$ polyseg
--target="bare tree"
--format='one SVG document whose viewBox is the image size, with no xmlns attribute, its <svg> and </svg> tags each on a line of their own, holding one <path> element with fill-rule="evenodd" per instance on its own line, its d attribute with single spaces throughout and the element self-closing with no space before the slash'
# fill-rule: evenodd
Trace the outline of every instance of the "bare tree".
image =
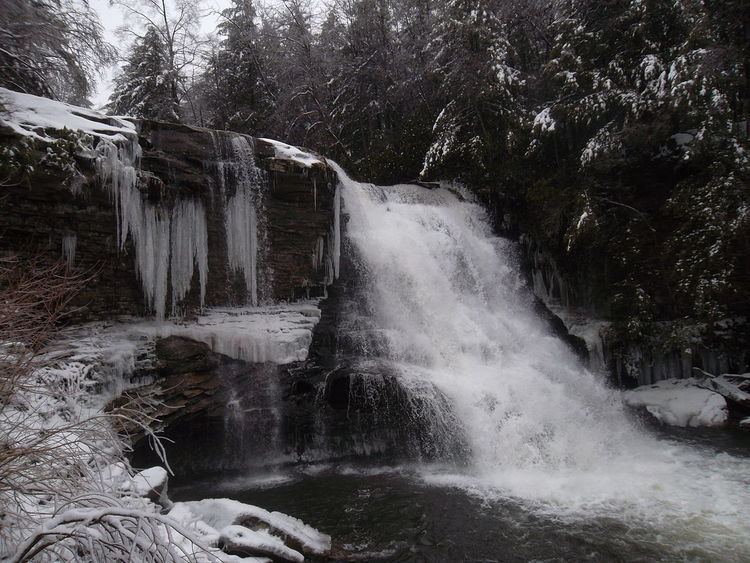
<svg viewBox="0 0 750 563">
<path fill-rule="evenodd" d="M 92 92 L 95 79 L 103 68 L 113 63 L 116 55 L 114 48 L 104 41 L 102 26 L 96 14 L 85 0 L 0 0 L 0 85 L 23 92 L 51 97 L 82 105 L 87 105 L 87 98 Z"/>
<path fill-rule="evenodd" d="M 201 0 L 174 0 L 170 2 L 166 0 L 111 0 L 112 4 L 120 6 L 139 25 L 120 28 L 121 34 L 134 36 L 138 40 L 143 41 L 149 30 L 155 30 L 166 50 L 166 68 L 169 94 L 176 107 L 183 102 L 188 90 L 184 83 L 191 67 L 197 65 L 200 55 L 200 50 L 203 44 L 198 32 Z"/>
<path fill-rule="evenodd" d="M 69 408 L 55 408 L 53 423 L 45 424 L 49 405 L 81 404 L 89 391 L 83 373 L 69 373 L 64 377 L 50 368 L 54 362 L 46 353 L 46 346 L 55 338 L 59 324 L 69 311 L 71 298 L 88 282 L 88 275 L 71 272 L 65 262 L 50 263 L 42 257 L 0 257 L 0 516 L 0 558 L 4 561 L 154 561 L 217 560 L 211 549 L 201 545 L 192 531 L 183 528 L 176 522 L 160 515 L 147 505 L 127 501 L 119 487 L 120 480 L 133 475 L 125 456 L 130 442 L 122 430 L 136 428 L 159 443 L 149 428 L 154 398 L 135 395 L 111 412 L 86 415 Z"/>
</svg>

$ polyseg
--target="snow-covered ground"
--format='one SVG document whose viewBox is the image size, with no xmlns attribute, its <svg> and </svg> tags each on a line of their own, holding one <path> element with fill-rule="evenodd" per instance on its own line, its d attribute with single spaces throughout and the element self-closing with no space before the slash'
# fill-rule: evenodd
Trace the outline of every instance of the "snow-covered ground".
<svg viewBox="0 0 750 563">
<path fill-rule="evenodd" d="M 623 393 L 624 402 L 633 407 L 644 408 L 659 421 L 670 426 L 688 427 L 709 426 L 720 426 L 726 423 L 728 414 L 726 400 L 719 394 L 700 386 L 700 380 L 693 378 L 687 379 L 672 379 L 664 380 L 652 385 L 640 387 Z"/>
</svg>

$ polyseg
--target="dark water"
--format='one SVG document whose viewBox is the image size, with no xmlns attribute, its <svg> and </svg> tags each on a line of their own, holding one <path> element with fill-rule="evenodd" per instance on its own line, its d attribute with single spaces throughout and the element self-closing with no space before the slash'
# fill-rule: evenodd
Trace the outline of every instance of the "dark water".
<svg viewBox="0 0 750 563">
<path fill-rule="evenodd" d="M 471 488 L 432 485 L 422 477 L 425 468 L 381 467 L 358 465 L 317 465 L 286 468 L 263 474 L 223 474 L 188 483 L 174 482 L 170 495 L 175 500 L 192 500 L 210 497 L 226 497 L 293 515 L 331 535 L 334 542 L 332 560 L 353 561 L 683 561 L 747 560 L 744 553 L 725 550 L 720 554 L 704 549 L 701 536 L 692 537 L 690 529 L 678 530 L 678 542 L 648 521 L 621 520 L 618 513 L 597 512 L 572 520 L 547 514 L 514 499 L 489 499 Z M 750 433 L 710 430 L 654 429 L 663 439 L 688 443 L 709 455 L 727 453 L 747 458 L 750 453 Z"/>
</svg>

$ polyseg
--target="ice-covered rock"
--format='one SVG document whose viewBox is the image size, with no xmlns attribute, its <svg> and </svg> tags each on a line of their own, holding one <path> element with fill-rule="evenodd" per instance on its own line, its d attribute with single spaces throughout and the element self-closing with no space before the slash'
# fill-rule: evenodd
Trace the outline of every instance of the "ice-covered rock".
<svg viewBox="0 0 750 563">
<path fill-rule="evenodd" d="M 0 117 L 0 125 L 8 127 L 18 134 L 47 141 L 52 140 L 47 134 L 47 130 L 77 130 L 98 137 L 115 141 L 135 137 L 136 129 L 134 124 L 122 118 L 112 117 L 87 109 L 41 97 L 12 91 L 4 88 L 0 88 L 0 98 L 5 111 Z"/>
<path fill-rule="evenodd" d="M 199 522 L 211 529 L 224 531 L 229 527 L 240 526 L 266 530 L 278 538 L 282 538 L 285 543 L 304 553 L 321 555 L 327 553 L 331 546 L 331 538 L 294 517 L 278 512 L 270 512 L 264 509 L 229 499 L 207 499 L 199 501 L 181 502 L 175 504 L 169 515 L 183 522 Z"/>
<path fill-rule="evenodd" d="M 710 426 L 720 426 L 726 423 L 728 414 L 726 401 L 721 395 L 700 386 L 700 380 L 691 378 L 687 379 L 672 379 L 660 381 L 654 385 L 644 386 L 623 393 L 624 402 L 632 407 L 643 408 L 662 423 L 672 426 L 687 427 Z"/>
<path fill-rule="evenodd" d="M 130 480 L 125 482 L 121 488 L 125 492 L 135 496 L 144 497 L 168 509 L 172 504 L 167 495 L 168 483 L 168 473 L 163 467 L 156 466 L 141 471 L 133 476 Z"/>
<path fill-rule="evenodd" d="M 221 529 L 218 545 L 226 552 L 233 555 L 267 556 L 277 560 L 299 563 L 304 562 L 304 555 L 286 546 L 280 538 L 263 531 L 255 531 L 242 526 L 232 525 Z"/>
<path fill-rule="evenodd" d="M 297 147 L 286 144 L 272 139 L 264 138 L 258 139 L 273 146 L 275 153 L 275 158 L 294 162 L 303 167 L 308 168 L 317 164 L 323 165 L 323 161 L 318 157 Z"/>
</svg>

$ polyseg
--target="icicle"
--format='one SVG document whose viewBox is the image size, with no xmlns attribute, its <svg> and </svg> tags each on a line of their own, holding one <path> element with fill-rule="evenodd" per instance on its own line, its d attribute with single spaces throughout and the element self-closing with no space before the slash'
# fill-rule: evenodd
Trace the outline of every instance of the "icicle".
<svg viewBox="0 0 750 563">
<path fill-rule="evenodd" d="M 243 273 L 250 304 L 257 306 L 257 217 L 250 195 L 245 187 L 238 187 L 238 192 L 227 202 L 225 213 L 227 244 L 227 251 L 230 269 Z"/>
<path fill-rule="evenodd" d="M 194 264 L 198 266 L 200 289 L 200 307 L 204 307 L 208 268 L 207 227 L 205 211 L 201 203 L 193 201 L 183 201 L 178 203 L 173 212 L 171 226 L 171 262 L 170 273 L 171 281 L 172 313 L 177 315 L 177 306 L 190 289 L 194 272 Z"/>
<path fill-rule="evenodd" d="M 64 233 L 62 240 L 62 256 L 67 264 L 68 268 L 72 268 L 75 262 L 75 258 L 77 239 L 77 235 L 74 233 Z"/>
</svg>

